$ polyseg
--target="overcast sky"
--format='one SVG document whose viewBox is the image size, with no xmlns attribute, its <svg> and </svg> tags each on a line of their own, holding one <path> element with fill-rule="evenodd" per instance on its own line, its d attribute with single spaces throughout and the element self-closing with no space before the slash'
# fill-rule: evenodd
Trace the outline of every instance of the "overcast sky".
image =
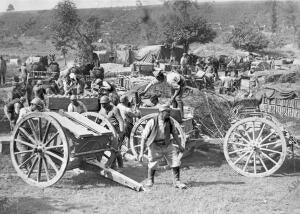
<svg viewBox="0 0 300 214">
<path fill-rule="evenodd" d="M 10 3 L 14 5 L 16 11 L 31 10 L 36 10 L 51 9 L 61 0 L 0 0 L 0 10 L 1 12 L 6 11 L 7 7 Z M 136 0 L 73 0 L 76 4 L 78 8 L 92 8 L 105 7 L 126 6 L 133 6 L 136 4 Z M 142 4 L 144 5 L 148 5 L 161 4 L 163 0 L 141 0 Z M 200 2 L 209 1 L 213 1 L 211 0 L 197 0 Z M 214 0 L 217 1 L 229 1 L 227 0 Z M 239 0 L 237 1 L 241 1 L 243 0 Z"/>
</svg>

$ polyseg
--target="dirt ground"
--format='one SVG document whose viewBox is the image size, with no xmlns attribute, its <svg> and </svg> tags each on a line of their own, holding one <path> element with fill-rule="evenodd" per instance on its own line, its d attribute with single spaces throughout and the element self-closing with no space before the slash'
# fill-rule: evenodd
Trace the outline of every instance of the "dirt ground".
<svg viewBox="0 0 300 214">
<path fill-rule="evenodd" d="M 22 214 L 43 213 L 291 213 L 296 214 L 300 213 L 300 160 L 296 161 L 296 172 L 293 172 L 292 161 L 287 161 L 277 174 L 264 178 L 249 178 L 236 174 L 225 161 L 222 154 L 215 152 L 196 151 L 183 161 L 182 179 L 188 186 L 188 190 L 179 190 L 172 187 L 171 182 L 172 175 L 170 171 L 159 171 L 156 177 L 156 185 L 146 192 L 137 192 L 100 177 L 96 171 L 90 171 L 77 175 L 70 171 L 55 185 L 45 189 L 40 189 L 27 185 L 17 176 L 11 164 L 9 155 L 0 156 L 0 213 L 18 213 Z M 136 163 L 127 162 L 123 173 L 140 182 L 144 182 L 146 177 L 146 168 Z"/>
</svg>

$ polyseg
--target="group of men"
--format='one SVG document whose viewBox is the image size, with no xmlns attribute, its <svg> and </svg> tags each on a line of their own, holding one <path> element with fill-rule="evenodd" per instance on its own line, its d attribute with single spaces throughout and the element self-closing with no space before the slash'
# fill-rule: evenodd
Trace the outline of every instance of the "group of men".
<svg viewBox="0 0 300 214">
<path fill-rule="evenodd" d="M 161 70 L 157 70 L 153 72 L 155 77 L 140 94 L 141 97 L 148 92 L 151 87 L 166 84 L 172 87 L 173 95 L 168 103 L 163 105 L 159 105 L 158 95 L 153 96 L 150 103 L 144 103 L 143 106 L 157 106 L 159 109 L 159 116 L 148 122 L 142 136 L 142 148 L 147 145 L 149 152 L 149 165 L 147 186 L 152 186 L 154 182 L 155 169 L 160 158 L 166 158 L 169 165 L 173 168 L 174 176 L 174 184 L 178 189 L 187 187 L 179 181 L 180 152 L 184 150 L 183 146 L 180 144 L 174 124 L 170 118 L 171 104 L 176 108 L 179 108 L 182 116 L 184 116 L 183 109 L 182 95 L 185 82 L 184 77 L 178 73 L 174 72 L 166 74 Z M 99 95 L 100 108 L 99 113 L 107 118 L 114 127 L 117 132 L 119 137 L 117 144 L 119 152 L 123 141 L 126 137 L 129 139 L 131 131 L 134 125 L 134 118 L 139 117 L 141 112 L 135 107 L 131 105 L 129 101 L 129 97 L 125 95 L 118 97 L 114 85 L 101 78 L 93 78 L 91 82 L 91 92 Z M 45 107 L 45 96 L 50 93 L 61 93 L 62 88 L 59 84 L 57 78 L 50 81 L 50 86 L 46 89 L 43 84 L 43 81 L 38 80 L 34 86 L 26 75 L 21 75 L 21 82 L 15 81 L 9 102 L 4 107 L 5 113 L 10 122 L 12 130 L 15 124 L 30 112 L 39 112 L 48 111 Z M 87 112 L 87 107 L 78 98 L 78 94 L 82 93 L 82 84 L 74 72 L 70 72 L 63 80 L 63 91 L 65 95 L 70 95 L 70 103 L 67 108 L 68 112 L 76 112 L 80 113 Z M 116 156 L 116 162 L 120 168 L 123 167 L 122 154 L 117 151 Z M 27 73 L 25 64 L 22 73 Z M 171 135 L 173 135 L 174 140 L 171 140 Z M 141 161 L 141 156 L 136 158 Z M 28 101 L 28 107 L 24 104 Z M 143 154 L 143 148 L 140 153 Z"/>
</svg>

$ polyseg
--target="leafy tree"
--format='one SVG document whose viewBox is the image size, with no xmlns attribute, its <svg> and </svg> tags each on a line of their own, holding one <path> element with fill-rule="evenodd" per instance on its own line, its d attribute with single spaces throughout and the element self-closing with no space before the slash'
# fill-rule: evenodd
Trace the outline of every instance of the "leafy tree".
<svg viewBox="0 0 300 214">
<path fill-rule="evenodd" d="M 88 63 L 92 62 L 93 58 L 93 51 L 95 48 L 93 45 L 94 42 L 98 40 L 101 34 L 100 30 L 101 24 L 98 18 L 94 16 L 90 16 L 81 21 L 81 23 L 76 29 L 77 36 L 76 34 L 77 41 L 77 45 L 79 49 L 78 54 L 80 60 L 84 63 Z"/>
<path fill-rule="evenodd" d="M 9 4 L 6 11 L 9 12 L 16 10 L 15 9 L 13 5 L 11 4 Z"/>
<path fill-rule="evenodd" d="M 216 36 L 216 32 L 210 27 L 205 19 L 201 17 L 197 14 L 197 8 L 192 1 L 184 0 L 178 0 L 176 1 L 166 1 L 165 5 L 168 9 L 166 14 L 161 16 L 160 21 L 160 26 L 163 33 L 163 37 L 164 41 L 170 42 L 174 41 L 178 44 L 183 45 L 185 53 L 189 50 L 189 46 L 192 42 L 196 42 L 205 43 L 212 41 Z"/>
<path fill-rule="evenodd" d="M 67 54 L 69 49 L 74 49 L 75 47 L 75 35 L 76 31 L 75 30 L 80 20 L 76 10 L 76 6 L 75 3 L 69 0 L 66 0 L 59 2 L 53 10 L 53 19 L 51 24 L 52 34 L 52 43 L 53 43 L 57 50 L 61 51 L 62 55 L 63 55 L 65 60 L 65 65 L 66 63 L 66 56 Z"/>
<path fill-rule="evenodd" d="M 294 1 L 290 0 L 286 2 L 284 10 L 285 14 L 285 18 L 287 26 L 292 27 L 293 29 L 293 36 L 294 42 L 296 41 L 297 31 L 298 33 L 299 27 L 299 20 L 297 18 L 297 3 Z"/>
<path fill-rule="evenodd" d="M 255 26 L 253 26 L 252 22 L 249 20 L 245 19 L 239 23 L 232 31 L 232 36 L 231 34 L 230 40 L 233 46 L 233 47 L 242 49 L 248 51 L 255 51 L 260 50 L 267 47 L 269 43 L 269 42 L 266 36 L 260 32 L 258 28 Z"/>
</svg>

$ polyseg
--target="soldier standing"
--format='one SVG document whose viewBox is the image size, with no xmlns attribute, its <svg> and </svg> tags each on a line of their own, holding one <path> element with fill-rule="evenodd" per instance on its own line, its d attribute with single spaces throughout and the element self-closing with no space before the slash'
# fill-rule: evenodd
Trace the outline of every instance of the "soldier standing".
<svg viewBox="0 0 300 214">
<path fill-rule="evenodd" d="M 148 178 L 146 186 L 151 187 L 154 183 L 154 177 L 156 169 L 158 162 L 161 158 L 165 158 L 168 164 L 172 169 L 174 178 L 173 182 L 175 188 L 185 189 L 186 185 L 180 182 L 180 161 L 179 152 L 184 152 L 184 147 L 182 146 L 178 137 L 178 134 L 174 124 L 170 117 L 170 107 L 167 105 L 162 105 L 159 109 L 159 115 L 148 121 L 142 134 L 141 145 L 141 149 L 139 157 L 137 157 L 140 162 L 143 156 L 145 142 L 148 148 L 148 156 L 149 160 L 148 167 Z M 176 142 L 171 142 L 171 133 L 175 141 Z"/>
</svg>

